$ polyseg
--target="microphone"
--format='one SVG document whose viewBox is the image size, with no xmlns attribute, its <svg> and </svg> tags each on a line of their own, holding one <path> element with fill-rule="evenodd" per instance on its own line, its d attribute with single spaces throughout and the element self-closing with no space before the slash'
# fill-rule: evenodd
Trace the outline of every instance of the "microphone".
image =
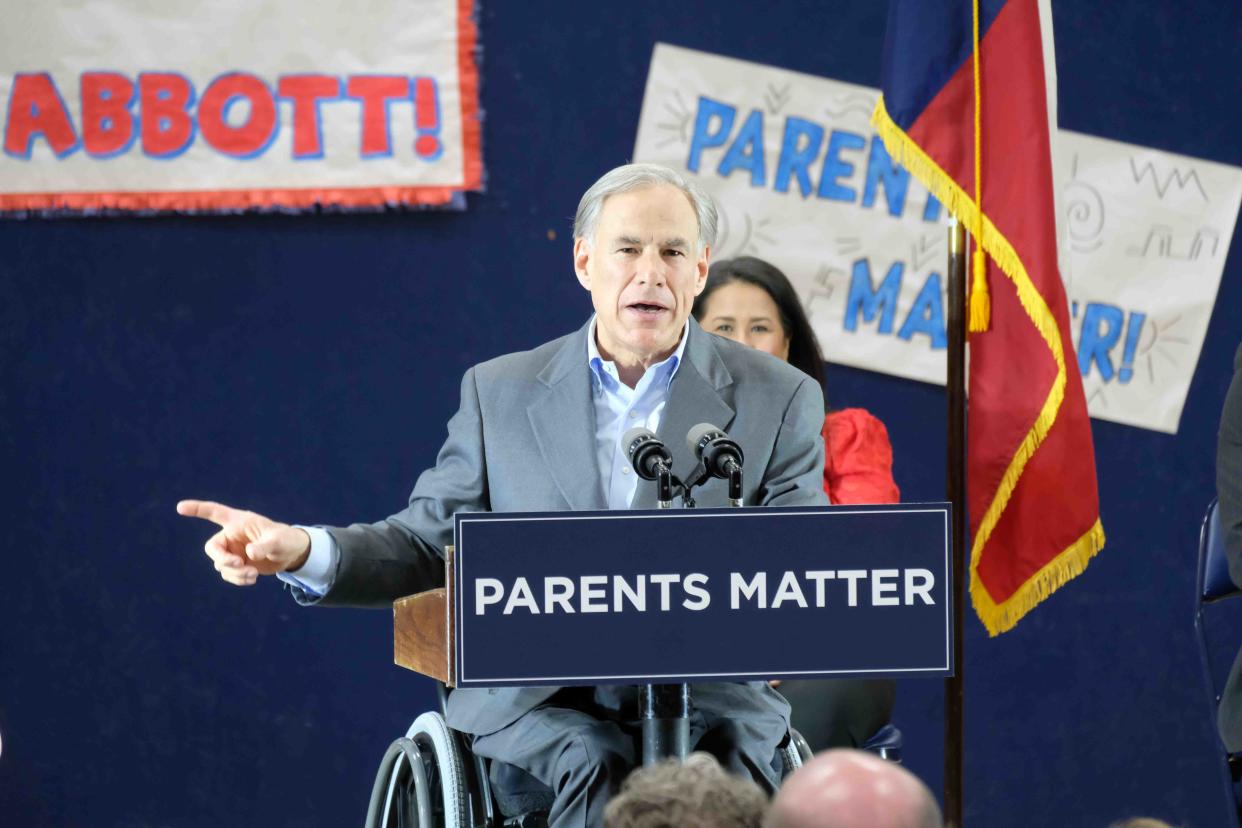
<svg viewBox="0 0 1242 828">
<path fill-rule="evenodd" d="M 743 462 L 743 453 L 741 447 L 722 430 L 709 423 L 701 423 L 691 428 L 687 435 L 687 445 L 690 451 L 700 462 L 710 476 L 728 479 L 735 471 L 740 474 Z"/>
<path fill-rule="evenodd" d="M 648 428 L 637 426 L 626 431 L 621 441 L 628 459 L 639 477 L 646 480 L 655 480 L 661 472 L 669 472 L 672 462 L 671 455 L 662 441 Z"/>
</svg>

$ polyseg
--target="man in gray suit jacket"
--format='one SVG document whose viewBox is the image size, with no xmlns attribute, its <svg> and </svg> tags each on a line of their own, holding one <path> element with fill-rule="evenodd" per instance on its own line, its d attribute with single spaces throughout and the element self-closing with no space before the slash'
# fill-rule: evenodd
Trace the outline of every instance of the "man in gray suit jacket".
<svg viewBox="0 0 1242 828">
<path fill-rule="evenodd" d="M 1234 374 L 1223 408 L 1219 427 L 1216 472 L 1219 516 L 1231 578 L 1242 588 L 1242 344 L 1235 353 Z M 1242 650 L 1239 650 L 1222 695 L 1218 716 L 1219 731 L 1226 747 L 1231 753 L 1242 751 Z"/>
<path fill-rule="evenodd" d="M 578 331 L 528 351 L 499 357 L 469 369 L 462 381 L 461 402 L 435 466 L 421 475 L 404 510 L 379 523 L 336 528 L 295 527 L 216 503 L 183 500 L 177 511 L 214 521 L 222 527 L 204 548 L 226 582 L 252 585 L 260 574 L 280 574 L 301 604 L 387 606 L 397 598 L 443 585 L 443 548 L 452 541 L 453 514 L 463 511 L 543 511 L 654 507 L 654 490 L 639 485 L 621 449 L 621 434 L 636 424 L 657 430 L 674 455 L 674 472 L 685 477 L 694 463 L 683 437 L 694 424 L 708 421 L 726 430 L 744 449 L 749 473 L 743 498 L 748 505 L 827 504 L 821 487 L 823 403 L 817 382 L 780 360 L 705 332 L 688 316 L 705 282 L 718 219 L 711 201 L 677 173 L 654 165 L 630 165 L 610 171 L 584 194 L 575 220 L 574 265 L 579 281 L 590 292 L 596 315 Z M 550 817 L 553 825 L 599 825 L 605 802 L 635 762 L 633 690 L 625 687 L 462 689 L 449 694 L 448 724 L 473 735 L 475 752 L 516 765 L 553 788 L 557 798 Z M 788 725 L 788 706 L 776 692 L 760 683 L 695 685 L 692 737 L 735 769 L 773 786 L 772 756 Z M 698 500 L 703 507 L 727 505 L 724 480 L 701 488 Z"/>
</svg>

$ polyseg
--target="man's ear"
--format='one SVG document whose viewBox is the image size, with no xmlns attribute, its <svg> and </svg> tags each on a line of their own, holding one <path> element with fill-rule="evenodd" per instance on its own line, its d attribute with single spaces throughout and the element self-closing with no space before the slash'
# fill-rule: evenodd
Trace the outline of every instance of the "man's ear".
<svg viewBox="0 0 1242 828">
<path fill-rule="evenodd" d="M 587 266 L 592 252 L 590 246 L 584 238 L 576 238 L 573 250 L 574 267 L 578 280 L 584 289 L 591 290 L 591 281 Z"/>
<path fill-rule="evenodd" d="M 700 254 L 696 263 L 696 271 L 695 296 L 698 296 L 704 290 L 710 266 L 711 250 L 710 245 L 705 245 L 701 254 Z"/>
</svg>

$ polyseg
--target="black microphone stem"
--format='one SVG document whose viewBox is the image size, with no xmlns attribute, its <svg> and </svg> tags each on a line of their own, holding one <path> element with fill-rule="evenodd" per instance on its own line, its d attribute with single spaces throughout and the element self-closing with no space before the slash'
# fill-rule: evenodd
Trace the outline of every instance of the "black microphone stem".
<svg viewBox="0 0 1242 828">
<path fill-rule="evenodd" d="M 657 474 L 657 509 L 668 509 L 672 508 L 673 502 L 673 492 L 672 475 L 670 470 L 666 466 L 662 466 Z"/>
<path fill-rule="evenodd" d="M 731 462 L 729 463 L 728 486 L 728 495 L 730 507 L 739 508 L 743 507 L 743 488 L 742 469 L 740 465 Z"/>
<path fill-rule="evenodd" d="M 639 710 L 642 738 L 642 762 L 644 766 L 651 766 L 669 758 L 684 760 L 689 752 L 690 687 L 684 684 L 647 684 L 639 687 Z M 673 504 L 673 476 L 667 464 L 661 463 L 656 474 L 657 496 L 657 509 L 671 509 Z M 683 488 L 687 500 L 689 490 Z M 687 506 L 694 504 L 691 499 Z"/>
</svg>

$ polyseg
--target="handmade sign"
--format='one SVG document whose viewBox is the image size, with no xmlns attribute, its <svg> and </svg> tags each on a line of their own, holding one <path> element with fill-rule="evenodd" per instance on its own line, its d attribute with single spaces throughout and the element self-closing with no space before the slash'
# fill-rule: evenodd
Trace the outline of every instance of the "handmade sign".
<svg viewBox="0 0 1242 828">
<path fill-rule="evenodd" d="M 0 54 L 0 99 L 3 103 L 3 154 L 0 158 L 0 211 L 11 213 L 115 210 L 220 212 L 250 209 L 369 208 L 400 204 L 463 207 L 462 193 L 482 188 L 474 0 L 382 0 L 361 6 L 273 0 L 170 0 L 156 4 L 125 0 L 94 0 L 88 3 L 21 3 L 7 10 Z"/>
</svg>

